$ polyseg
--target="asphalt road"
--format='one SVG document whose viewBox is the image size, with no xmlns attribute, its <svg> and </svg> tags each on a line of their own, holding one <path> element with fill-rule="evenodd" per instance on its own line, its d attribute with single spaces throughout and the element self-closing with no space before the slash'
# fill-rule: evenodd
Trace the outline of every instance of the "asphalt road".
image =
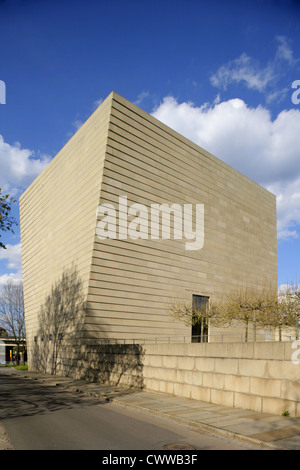
<svg viewBox="0 0 300 470">
<path fill-rule="evenodd" d="M 0 373 L 0 422 L 4 427 L 10 439 L 15 450 L 162 450 L 169 445 L 183 449 L 187 446 L 199 450 L 246 450 L 253 447 L 225 438 L 194 430 L 185 425 L 164 419 L 139 410 L 131 409 L 93 397 L 79 394 L 74 391 L 52 386 L 10 374 Z"/>
</svg>

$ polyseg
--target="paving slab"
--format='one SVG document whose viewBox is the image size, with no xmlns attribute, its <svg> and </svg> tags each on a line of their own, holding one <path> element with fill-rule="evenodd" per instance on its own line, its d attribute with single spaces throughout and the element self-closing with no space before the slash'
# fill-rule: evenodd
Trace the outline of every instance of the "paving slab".
<svg viewBox="0 0 300 470">
<path fill-rule="evenodd" d="M 266 432 L 270 432 L 270 426 L 266 423 L 264 421 L 252 422 L 246 419 L 235 419 L 235 420 L 222 423 L 222 427 L 229 431 L 234 432 L 232 433 L 237 433 L 248 436 L 255 436 L 252 438 L 256 439 L 259 434 Z M 262 440 L 265 441 L 265 439 Z"/>
<path fill-rule="evenodd" d="M 262 433 L 254 434 L 251 436 L 257 439 L 262 440 L 267 442 L 271 442 L 280 440 L 296 436 L 299 436 L 299 430 L 297 427 L 293 426 L 288 426 L 290 427 L 286 427 L 279 429 L 278 429 L 271 431 L 267 431 Z"/>
</svg>

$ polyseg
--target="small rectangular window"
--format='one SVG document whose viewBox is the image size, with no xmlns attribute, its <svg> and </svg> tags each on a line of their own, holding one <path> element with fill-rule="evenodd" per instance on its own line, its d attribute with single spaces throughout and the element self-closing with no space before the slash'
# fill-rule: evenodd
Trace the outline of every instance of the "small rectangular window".
<svg viewBox="0 0 300 470">
<path fill-rule="evenodd" d="M 208 303 L 209 297 L 197 295 L 193 295 L 193 310 L 192 335 L 192 339 L 191 337 L 192 342 L 208 342 L 208 320 L 205 314 L 207 310 Z"/>
</svg>

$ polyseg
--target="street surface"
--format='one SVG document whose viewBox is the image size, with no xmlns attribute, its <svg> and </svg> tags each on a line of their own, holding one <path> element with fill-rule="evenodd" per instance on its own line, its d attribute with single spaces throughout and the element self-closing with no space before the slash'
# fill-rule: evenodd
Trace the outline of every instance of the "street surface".
<svg viewBox="0 0 300 470">
<path fill-rule="evenodd" d="M 81 394 L 74 391 L 60 388 L 54 385 L 45 384 L 1 371 L 0 378 L 0 422 L 4 427 L 15 450 L 163 450 L 167 444 L 183 449 L 188 444 L 188 448 L 200 450 L 244 450 L 255 449 L 255 447 L 225 438 L 194 430 L 188 426 L 155 416 L 137 409 L 127 408 L 105 400 Z"/>
</svg>

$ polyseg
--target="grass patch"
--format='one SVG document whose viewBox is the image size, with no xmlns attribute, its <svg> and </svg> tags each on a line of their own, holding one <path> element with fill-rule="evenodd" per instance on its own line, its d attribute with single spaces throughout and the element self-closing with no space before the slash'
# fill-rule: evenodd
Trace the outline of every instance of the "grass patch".
<svg viewBox="0 0 300 470">
<path fill-rule="evenodd" d="M 26 364 L 24 365 L 20 365 L 12 366 L 16 369 L 19 370 L 28 370 L 28 365 Z"/>
<path fill-rule="evenodd" d="M 7 364 L 0 364 L 0 367 L 12 367 L 18 370 L 28 370 L 28 366 L 27 364 L 23 365 Z"/>
</svg>

